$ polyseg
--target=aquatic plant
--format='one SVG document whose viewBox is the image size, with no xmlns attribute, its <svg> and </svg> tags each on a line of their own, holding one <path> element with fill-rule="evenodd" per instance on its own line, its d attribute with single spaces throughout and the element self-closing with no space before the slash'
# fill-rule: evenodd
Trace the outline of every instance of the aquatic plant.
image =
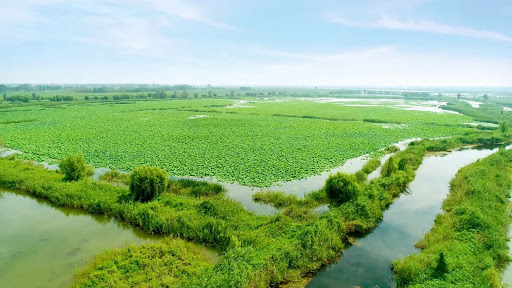
<svg viewBox="0 0 512 288">
<path fill-rule="evenodd" d="M 0 115 L 0 130 L 7 146 L 22 151 L 24 158 L 52 163 L 70 153 L 82 153 L 89 164 L 99 167 L 128 171 L 145 164 L 164 168 L 170 175 L 199 177 L 214 176 L 219 180 L 251 186 L 266 187 L 279 182 L 305 178 L 339 166 L 349 159 L 376 151 L 407 138 L 461 135 L 466 131 L 474 131 L 459 125 L 473 120 L 467 116 L 402 110 L 390 107 L 353 107 L 308 101 L 291 100 L 283 103 L 275 102 L 263 102 L 251 103 L 252 108 L 226 108 L 234 100 L 208 99 L 183 100 L 112 102 L 88 102 L 77 105 L 67 105 L 60 102 L 46 102 L 36 105 L 6 108 Z M 407 125 L 399 129 L 386 129 L 376 124 L 362 121 L 372 117 L 383 122 L 399 122 Z M 188 119 L 198 114 L 210 116 L 204 118 Z M 14 124 L 1 124 L 12 120 Z"/>
</svg>

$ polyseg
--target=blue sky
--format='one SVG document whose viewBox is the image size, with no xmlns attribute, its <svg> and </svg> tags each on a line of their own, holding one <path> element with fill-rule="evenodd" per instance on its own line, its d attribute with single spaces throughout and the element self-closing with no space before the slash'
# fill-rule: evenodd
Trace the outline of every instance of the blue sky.
<svg viewBox="0 0 512 288">
<path fill-rule="evenodd" d="M 0 0 L 0 64 L 0 83 L 156 83 L 179 84 L 307 86 L 512 86 L 512 0 L 466 1 L 454 0 L 435 1 L 423 0 L 368 0 L 358 1 L 310 0 L 250 0 L 246 1 L 224 0 L 196 1 L 172 0 L 18 0 L 14 1 Z"/>
</svg>

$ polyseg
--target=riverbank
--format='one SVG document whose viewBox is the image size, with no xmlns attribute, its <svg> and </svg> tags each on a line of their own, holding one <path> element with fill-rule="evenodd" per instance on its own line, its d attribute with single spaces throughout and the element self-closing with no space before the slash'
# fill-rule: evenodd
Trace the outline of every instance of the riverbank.
<svg viewBox="0 0 512 288">
<path fill-rule="evenodd" d="M 432 229 L 415 245 L 422 250 L 419 254 L 414 254 L 393 263 L 393 268 L 399 287 L 502 287 L 501 275 L 510 260 L 507 243 L 508 239 L 507 233 L 510 222 L 509 209 L 509 199 L 510 194 L 512 169 L 512 150 L 502 150 L 482 160 L 461 169 L 451 182 L 450 193 L 443 204 L 443 213 L 438 215 Z"/>
</svg>

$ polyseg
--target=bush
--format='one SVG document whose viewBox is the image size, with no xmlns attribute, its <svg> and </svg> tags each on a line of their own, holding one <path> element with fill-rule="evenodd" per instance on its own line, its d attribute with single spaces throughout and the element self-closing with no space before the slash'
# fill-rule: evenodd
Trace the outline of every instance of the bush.
<svg viewBox="0 0 512 288">
<path fill-rule="evenodd" d="M 64 181 L 76 181 L 82 178 L 90 176 L 94 173 L 92 166 L 86 164 L 85 159 L 84 161 L 83 155 L 77 154 L 71 154 L 59 161 L 59 169 L 63 172 L 65 176 Z"/>
<path fill-rule="evenodd" d="M 159 196 L 167 187 L 167 180 L 168 182 L 167 172 L 161 168 L 155 167 L 142 166 L 142 167 L 137 168 L 131 173 L 130 178 L 130 189 L 131 195 L 135 201 L 143 202 L 147 202 L 152 200 Z"/>
<path fill-rule="evenodd" d="M 348 201 L 357 197 L 357 196 L 361 191 L 360 187 L 355 176 L 351 175 L 345 174 L 339 172 L 334 175 L 330 175 L 326 182 L 325 187 L 328 198 L 333 202 L 340 204 Z"/>
<path fill-rule="evenodd" d="M 395 173 L 397 167 L 396 166 L 394 161 L 394 157 L 390 157 L 387 161 L 383 166 L 381 173 L 381 176 L 384 177 L 388 177 Z"/>
<path fill-rule="evenodd" d="M 3 148 L 5 144 L 4 143 L 1 134 L 0 136 L 0 148 Z"/>
<path fill-rule="evenodd" d="M 99 180 L 111 183 L 119 183 L 128 184 L 129 182 L 130 175 L 128 174 L 122 173 L 116 170 L 111 170 L 109 171 L 108 171 L 103 175 L 99 177 Z"/>
</svg>

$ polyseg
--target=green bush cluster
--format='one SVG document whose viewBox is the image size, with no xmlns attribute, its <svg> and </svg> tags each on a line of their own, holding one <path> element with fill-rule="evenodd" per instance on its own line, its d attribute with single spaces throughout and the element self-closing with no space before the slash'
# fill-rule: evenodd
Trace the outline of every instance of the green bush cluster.
<svg viewBox="0 0 512 288">
<path fill-rule="evenodd" d="M 74 154 L 70 154 L 59 162 L 59 168 L 65 176 L 64 179 L 66 181 L 76 181 L 82 178 L 90 176 L 93 174 L 93 170 L 92 166 L 86 164 L 83 155 Z"/>
<path fill-rule="evenodd" d="M 137 168 L 131 173 L 130 178 L 130 183 L 129 188 L 131 193 L 131 197 L 136 201 L 143 202 L 147 202 L 152 200 L 159 196 L 163 192 L 167 189 L 168 177 L 167 172 L 161 168 L 155 167 L 142 166 Z"/>
<path fill-rule="evenodd" d="M 361 189 L 357 181 L 356 176 L 339 172 L 333 175 L 330 175 L 326 181 L 325 188 L 328 197 L 333 203 L 340 204 L 347 202 L 357 197 L 361 193 Z"/>
</svg>

